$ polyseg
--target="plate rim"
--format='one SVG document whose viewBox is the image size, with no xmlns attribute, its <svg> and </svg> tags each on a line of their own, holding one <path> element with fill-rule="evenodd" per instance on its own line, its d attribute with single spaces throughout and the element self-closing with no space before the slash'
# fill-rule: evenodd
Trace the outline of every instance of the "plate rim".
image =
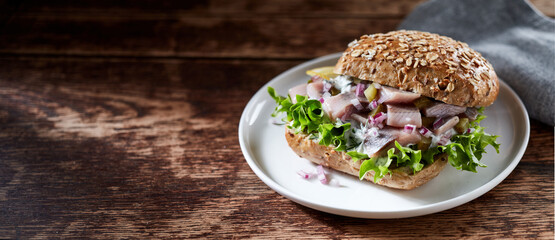
<svg viewBox="0 0 555 240">
<path fill-rule="evenodd" d="M 527 148 L 530 135 L 530 123 L 527 111 L 522 101 L 511 87 L 500 79 L 500 87 L 506 87 L 511 96 L 518 104 L 517 108 L 519 108 L 523 114 L 519 115 L 525 123 L 524 136 L 519 149 L 514 158 L 498 175 L 481 186 L 467 193 L 442 201 L 416 207 L 408 210 L 390 211 L 373 211 L 355 210 L 328 206 L 323 204 L 307 201 L 301 196 L 289 190 L 278 183 L 266 174 L 252 157 L 252 153 L 248 150 L 246 139 L 247 115 L 257 102 L 255 100 L 265 93 L 265 89 L 273 83 L 278 81 L 284 76 L 297 71 L 308 66 L 340 57 L 342 53 L 338 52 L 313 59 L 297 65 L 281 73 L 273 78 L 261 87 L 251 98 L 243 110 L 239 123 L 238 136 L 241 149 L 247 163 L 253 172 L 269 187 L 283 196 L 297 203 L 310 208 L 329 213 L 345 216 L 361 218 L 381 219 L 400 218 L 412 217 L 431 214 L 439 212 L 459 206 L 469 202 L 488 192 L 504 180 L 516 167 L 522 158 Z"/>
</svg>

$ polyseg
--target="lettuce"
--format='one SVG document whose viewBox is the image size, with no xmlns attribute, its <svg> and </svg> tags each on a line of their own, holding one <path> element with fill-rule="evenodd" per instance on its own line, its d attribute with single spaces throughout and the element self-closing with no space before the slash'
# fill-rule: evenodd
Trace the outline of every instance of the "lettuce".
<svg viewBox="0 0 555 240">
<path fill-rule="evenodd" d="M 283 120 L 290 123 L 289 128 L 293 128 L 296 133 L 302 132 L 306 134 L 312 134 L 313 138 L 317 140 L 320 145 L 329 146 L 334 146 L 336 151 L 344 151 L 355 161 L 363 161 L 358 175 L 362 179 L 368 171 L 375 171 L 374 182 L 378 181 L 391 172 L 390 167 L 393 162 L 399 167 L 407 167 L 415 173 L 422 170 L 425 166 L 433 163 L 436 155 L 446 152 L 450 164 L 457 169 L 475 172 L 477 167 L 486 167 L 486 165 L 480 162 L 486 147 L 490 144 L 499 154 L 499 145 L 496 141 L 497 137 L 487 134 L 479 124 L 486 116 L 482 115 L 484 108 L 478 109 L 479 114 L 476 120 L 470 123 L 474 131 L 469 133 L 452 137 L 451 142 L 445 146 L 432 147 L 425 151 L 414 149 L 416 146 L 403 147 L 395 140 L 395 147 L 387 150 L 387 156 L 371 158 L 366 154 L 355 151 L 347 151 L 346 133 L 351 127 L 350 123 L 343 123 L 339 121 L 334 123 L 325 115 L 320 102 L 300 95 L 296 96 L 297 103 L 293 104 L 289 96 L 285 97 L 278 95 L 272 87 L 268 87 L 268 93 L 278 103 L 271 116 L 275 117 L 281 113 L 288 114 Z"/>
<path fill-rule="evenodd" d="M 395 158 L 397 161 L 397 165 L 400 166 L 408 166 L 415 173 L 419 171 L 421 171 L 424 166 L 424 164 L 420 163 L 420 162 L 422 158 L 422 154 L 421 150 L 414 150 L 408 147 L 404 147 L 400 145 L 397 141 L 395 141 L 395 145 L 399 152 L 398 154 L 395 154 L 395 151 L 388 151 L 388 157 L 391 158 Z"/>
<path fill-rule="evenodd" d="M 430 148 L 422 153 L 422 160 L 425 161 L 426 165 L 432 164 L 434 161 L 434 157 L 438 154 L 442 153 L 442 152 L 439 148 L 435 147 L 436 148 Z"/>
<path fill-rule="evenodd" d="M 342 123 L 338 121 L 334 124 L 330 123 L 324 123 L 318 127 L 319 139 L 319 144 L 325 146 L 332 145 L 336 146 L 335 151 L 346 151 L 346 145 L 345 132 L 351 127 L 350 123 Z"/>
<path fill-rule="evenodd" d="M 476 120 L 471 122 L 471 126 L 475 129 L 473 132 L 461 135 L 457 135 L 451 138 L 451 143 L 445 146 L 439 146 L 423 151 L 401 146 L 396 140 L 395 147 L 388 150 L 387 159 L 378 160 L 374 158 L 364 161 L 360 169 L 359 174 L 361 178 L 369 171 L 375 171 L 374 183 L 390 171 L 384 171 L 382 164 L 387 164 L 388 168 L 391 161 L 396 160 L 397 167 L 404 166 L 408 167 L 415 173 L 423 169 L 424 166 L 434 163 L 434 156 L 441 153 L 447 153 L 449 164 L 459 170 L 477 172 L 476 167 L 486 167 L 486 165 L 480 162 L 483 153 L 486 153 L 485 148 L 490 145 L 499 153 L 499 145 L 496 141 L 498 136 L 485 133 L 484 128 L 478 125 L 481 120 L 485 119 L 485 116 L 479 115 Z M 354 151 L 346 153 L 355 161 L 357 161 L 370 158 L 370 156 Z"/>
<path fill-rule="evenodd" d="M 346 153 L 351 157 L 354 162 L 364 159 L 368 159 L 370 157 L 367 154 L 361 153 L 357 151 L 351 151 Z"/>
<path fill-rule="evenodd" d="M 283 112 L 288 113 L 291 106 L 293 105 L 289 98 L 288 98 L 278 95 L 272 87 L 268 87 L 268 92 L 271 97 L 276 101 L 277 105 L 273 112 L 271 116 L 275 117 L 280 114 L 279 113 Z M 287 119 L 287 120 L 291 121 L 288 119 Z"/>
<path fill-rule="evenodd" d="M 392 173 L 389 169 L 394 159 L 398 167 L 404 166 L 408 167 L 415 173 L 421 170 L 425 165 L 421 163 L 422 157 L 422 150 L 415 150 L 408 147 L 404 147 L 400 145 L 396 140 L 395 142 L 395 148 L 392 148 L 387 151 L 387 157 L 374 157 L 369 159 L 368 155 L 360 153 L 353 151 L 346 153 L 355 161 L 366 159 L 361 165 L 359 172 L 359 176 L 361 179 L 365 176 L 368 171 L 375 171 L 374 182 L 377 182 L 386 175 Z"/>
<path fill-rule="evenodd" d="M 475 129 L 473 132 L 467 134 L 454 136 L 451 140 L 451 143 L 445 146 L 438 146 L 438 149 L 448 154 L 449 164 L 459 170 L 463 170 L 477 172 L 475 167 L 486 167 L 486 165 L 480 162 L 483 153 L 486 153 L 485 148 L 490 145 L 499 153 L 499 145 L 495 140 L 500 136 L 494 135 L 490 135 L 484 132 L 484 128 L 478 125 L 481 120 L 485 119 L 485 116 L 479 115 L 475 121 L 471 122 L 471 126 Z"/>
<path fill-rule="evenodd" d="M 277 95 L 274 89 L 268 86 L 268 92 L 278 105 L 272 114 L 273 117 L 277 116 L 279 113 L 284 112 L 287 114 L 286 121 L 291 123 L 290 127 L 294 128 L 296 133 L 302 132 L 311 133 L 320 127 L 324 118 L 324 112 L 322 109 L 321 103 L 317 100 L 310 100 L 305 96 L 296 95 L 297 104 L 293 104 L 289 97 L 287 98 Z"/>
<path fill-rule="evenodd" d="M 373 158 L 366 160 L 361 164 L 359 172 L 359 178 L 362 180 L 366 174 L 366 173 L 370 171 L 374 171 L 375 172 L 374 177 L 374 182 L 378 182 L 381 179 L 386 175 L 391 173 L 392 172 L 388 169 L 392 162 L 392 159 L 388 157 L 373 157 Z M 393 148 L 388 151 L 388 154 L 391 150 L 395 151 L 394 150 Z"/>
</svg>

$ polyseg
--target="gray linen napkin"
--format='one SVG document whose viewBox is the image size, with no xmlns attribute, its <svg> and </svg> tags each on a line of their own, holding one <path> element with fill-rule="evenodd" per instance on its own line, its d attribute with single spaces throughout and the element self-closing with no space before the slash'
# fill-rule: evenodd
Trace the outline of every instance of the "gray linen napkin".
<svg viewBox="0 0 555 240">
<path fill-rule="evenodd" d="M 441 34 L 468 43 L 470 47 L 480 52 L 493 66 L 499 77 L 511 86 L 523 101 L 531 118 L 537 119 L 551 126 L 555 125 L 555 21 L 545 16 L 532 7 L 529 3 L 523 0 L 432 0 L 419 6 L 400 24 L 399 29 L 418 30 Z"/>
</svg>

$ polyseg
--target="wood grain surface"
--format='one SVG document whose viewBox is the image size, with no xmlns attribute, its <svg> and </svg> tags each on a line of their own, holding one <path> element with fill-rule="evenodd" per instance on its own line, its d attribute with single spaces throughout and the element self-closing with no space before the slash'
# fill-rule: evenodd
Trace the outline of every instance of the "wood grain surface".
<svg viewBox="0 0 555 240">
<path fill-rule="evenodd" d="M 208 238 L 352 239 L 356 238 L 393 239 L 554 239 L 554 128 L 531 119 L 531 137 L 524 157 L 509 177 L 491 191 L 464 205 L 432 215 L 405 219 L 380 220 L 349 218 L 324 213 L 296 204 L 276 193 L 259 180 L 246 163 L 238 144 L 237 128 L 242 110 L 255 92 L 276 75 L 311 58 L 343 50 L 346 43 L 362 34 L 392 30 L 420 1 L 331 1 L 215 1 L 79 1 L 0 1 L 0 239 L 93 238 L 97 239 Z M 552 0 L 532 1 L 545 14 L 553 16 Z"/>
</svg>

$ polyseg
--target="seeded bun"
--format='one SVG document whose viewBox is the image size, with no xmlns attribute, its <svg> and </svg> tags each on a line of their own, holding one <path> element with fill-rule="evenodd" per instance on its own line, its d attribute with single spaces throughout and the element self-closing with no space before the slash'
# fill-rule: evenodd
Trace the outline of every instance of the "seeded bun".
<svg viewBox="0 0 555 240">
<path fill-rule="evenodd" d="M 354 162 L 345 152 L 334 151 L 333 147 L 320 145 L 309 138 L 308 135 L 300 133 L 296 134 L 286 127 L 285 137 L 288 143 L 291 148 L 296 154 L 317 164 L 321 165 L 358 177 L 361 161 Z M 447 154 L 435 156 L 435 163 L 428 165 L 415 174 L 402 169 L 396 169 L 392 170 L 392 174 L 387 175 L 381 179 L 376 184 L 392 188 L 407 190 L 413 189 L 426 183 L 437 176 L 447 164 Z M 365 175 L 365 179 L 374 183 L 374 171 L 370 171 Z"/>
<path fill-rule="evenodd" d="M 442 36 L 426 32 L 400 30 L 382 34 L 365 35 L 350 43 L 335 67 L 334 73 L 346 75 L 413 92 L 450 104 L 467 107 L 481 107 L 491 105 L 498 95 L 499 89 L 498 79 L 490 63 L 477 52 L 469 48 L 467 44 Z"/>
</svg>

